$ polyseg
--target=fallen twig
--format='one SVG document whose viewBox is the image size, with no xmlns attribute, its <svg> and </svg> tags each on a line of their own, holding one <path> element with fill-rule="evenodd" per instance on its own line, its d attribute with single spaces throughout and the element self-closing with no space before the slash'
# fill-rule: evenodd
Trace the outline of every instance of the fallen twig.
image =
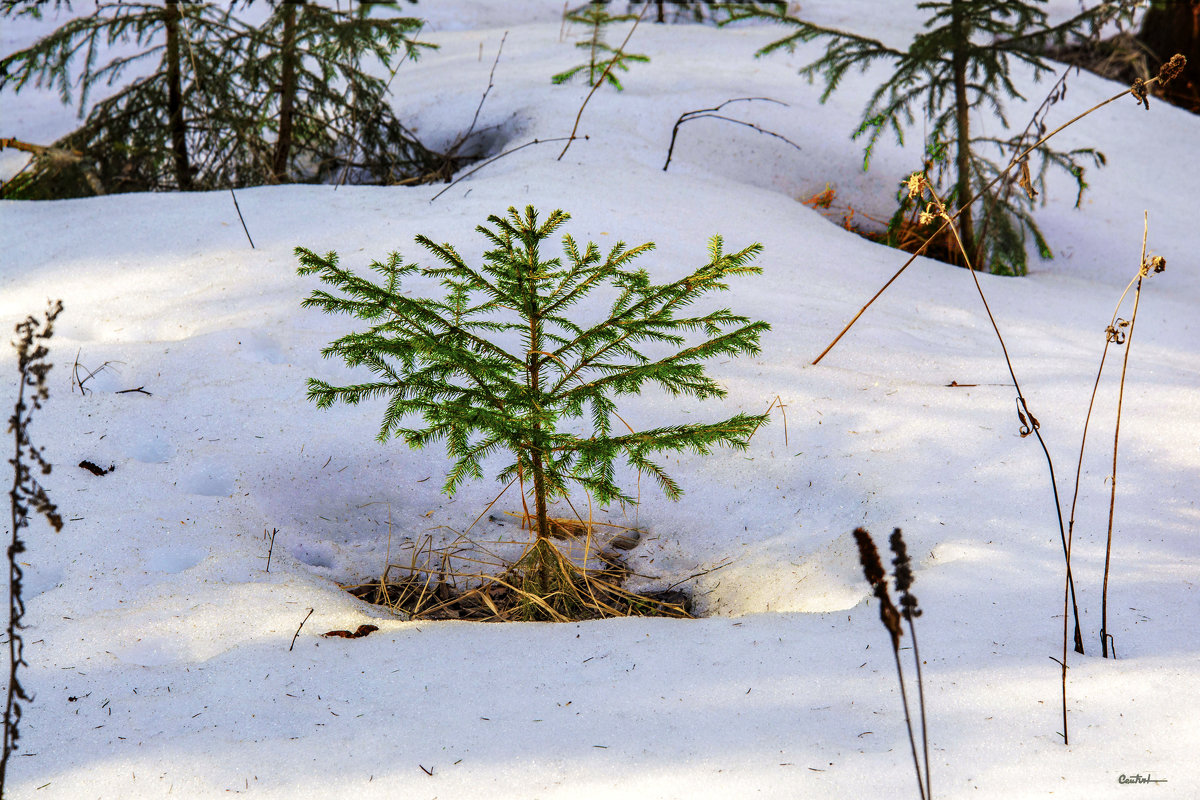
<svg viewBox="0 0 1200 800">
<path fill-rule="evenodd" d="M 269 569 L 275 540 L 278 530 L 274 529 L 268 534 L 264 528 L 264 538 L 269 539 L 269 546 L 265 571 L 269 573 Z"/>
<path fill-rule="evenodd" d="M 678 132 L 681 125 L 686 122 L 702 118 L 711 118 L 726 121 L 745 126 L 764 134 L 780 139 L 798 150 L 803 150 L 800 146 L 786 137 L 751 123 L 715 113 L 730 103 L 745 101 L 765 101 L 788 107 L 786 103 L 766 97 L 746 97 L 744 98 L 734 98 L 726 101 L 713 108 L 699 109 L 686 112 L 680 115 L 673 128 L 667 158 L 662 171 L 667 171 L 671 160 Z"/>
<path fill-rule="evenodd" d="M 535 139 L 531 141 L 504 151 L 482 162 L 477 166 L 454 179 L 430 199 L 431 203 L 455 185 L 490 164 L 501 158 L 533 145 L 562 141 L 569 137 L 556 137 L 548 139 Z M 579 138 L 589 138 L 585 136 Z"/>
<path fill-rule="evenodd" d="M 293 650 L 295 642 L 303 626 L 315 610 L 312 608 L 308 608 L 308 613 L 302 621 L 294 635 L 290 646 L 289 647 L 289 653 Z"/>
</svg>

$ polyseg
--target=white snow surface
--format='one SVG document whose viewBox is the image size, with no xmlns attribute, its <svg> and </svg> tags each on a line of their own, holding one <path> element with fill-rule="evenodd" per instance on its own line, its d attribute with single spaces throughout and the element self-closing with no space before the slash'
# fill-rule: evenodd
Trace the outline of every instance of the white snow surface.
<svg viewBox="0 0 1200 800">
<path fill-rule="evenodd" d="M 1055 464 L 1063 513 L 1068 513 L 1085 414 L 1113 308 L 1138 267 L 1146 212 L 1149 250 L 1168 261 L 1143 287 L 1123 398 L 1107 614 L 1117 659 L 1099 657 L 1101 598 L 1121 348 L 1110 350 L 1083 459 L 1072 556 L 1087 655 L 1068 654 L 1069 745 L 1063 745 L 1060 700 L 1064 557 L 1045 459 L 1034 437 L 1020 438 L 1011 377 L 968 271 L 918 258 L 817 367 L 810 362 L 907 256 L 858 237 L 800 201 L 832 185 L 839 205 L 886 217 L 898 182 L 920 161 L 920 128 L 903 149 L 887 142 L 864 173 L 860 145 L 847 137 L 880 73 L 850 74 L 828 103 L 796 72 L 820 47 L 755 60 L 753 53 L 781 30 L 642 24 L 629 47 L 653 58 L 590 99 L 576 141 L 561 161 L 558 143 L 527 147 L 446 188 L 282 186 L 236 192 L 255 247 L 249 247 L 228 192 L 136 195 L 0 205 L 0 319 L 10 326 L 60 297 L 66 305 L 51 342 L 50 398 L 30 428 L 55 470 L 41 479 L 68 522 L 59 534 L 39 520 L 25 531 L 25 687 L 30 690 L 8 779 L 12 798 L 505 798 L 845 798 L 917 796 L 894 663 L 849 532 L 861 524 L 880 542 L 901 526 L 914 558 L 933 795 L 954 798 L 1200 796 L 1200 507 L 1200 367 L 1196 117 L 1154 100 L 1148 113 L 1126 96 L 1062 133 L 1059 145 L 1098 147 L 1109 156 L 1077 211 L 1070 182 L 1054 179 L 1037 217 L 1056 254 L 1023 279 L 979 277 Z M 599 518 L 647 530 L 630 562 L 650 588 L 687 580 L 702 618 L 521 625 L 407 621 L 349 596 L 339 585 L 378 578 L 387 561 L 408 563 L 413 542 L 465 530 L 499 490 L 485 480 L 443 497 L 444 453 L 375 442 L 382 402 L 318 410 L 306 398 L 306 378 L 362 379 L 318 351 L 357 323 L 299 307 L 318 282 L 297 276 L 293 247 L 336 252 L 357 271 L 395 250 L 425 260 L 412 238 L 422 233 L 478 258 L 486 216 L 529 204 L 572 214 L 566 229 L 579 240 L 658 244 L 640 263 L 660 281 L 703 264 L 707 238 L 720 232 L 731 250 L 761 241 L 763 271 L 709 301 L 771 324 L 760 356 L 711 363 L 727 399 L 694 404 L 653 393 L 621 400 L 620 414 L 642 427 L 784 406 L 744 451 L 668 459 L 686 495 L 673 504 L 643 481 L 640 508 L 594 510 Z M 508 35 L 480 121 L 492 151 L 568 133 L 587 87 L 551 85 L 549 76 L 578 62 L 577 30 L 562 30 L 560 2 L 484 3 L 443 1 L 415 6 L 440 49 L 400 68 L 395 106 L 431 146 L 451 142 L 470 122 L 503 34 Z M 47 92 L 0 95 L 4 135 L 45 142 L 71 129 L 73 113 Z M 904 42 L 921 16 L 863 1 L 811 5 L 812 17 Z M 800 145 L 708 118 L 682 126 L 669 171 L 662 171 L 672 126 L 681 113 L 752 95 L 779 99 L 727 109 Z M 1124 87 L 1080 73 L 1048 120 L 1055 126 Z M 1018 73 L 1031 105 L 1009 105 L 1010 121 L 1020 127 L 1050 86 Z M 15 351 L 2 349 L 0 402 L 15 403 Z M 47 30 L 25 21 L 4 26 L 5 53 Z M 320 636 L 367 623 L 380 630 L 354 641 Z M 75 362 L 96 373 L 83 396 L 70 384 Z M 472 537 L 523 536 L 483 518 Z M 100 478 L 76 466 L 83 458 L 116 470 Z M 1136 775 L 1166 782 L 1134 787 L 1121 782 Z M 492 512 L 520 509 L 511 493 Z M 266 530 L 277 529 L 268 573 Z"/>
</svg>

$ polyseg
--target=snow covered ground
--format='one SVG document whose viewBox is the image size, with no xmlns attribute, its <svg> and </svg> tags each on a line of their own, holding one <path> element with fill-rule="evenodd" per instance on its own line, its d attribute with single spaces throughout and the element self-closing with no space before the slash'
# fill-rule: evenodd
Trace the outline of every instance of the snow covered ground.
<svg viewBox="0 0 1200 800">
<path fill-rule="evenodd" d="M 227 192 L 0 204 L 0 320 L 10 326 L 59 297 L 66 305 L 52 342 L 51 397 L 30 431 L 56 469 L 43 481 L 68 523 L 60 534 L 38 522 L 25 532 L 27 703 L 10 775 L 11 797 L 44 799 L 250 796 L 268 798 L 844 798 L 916 796 L 892 657 L 848 534 L 862 524 L 882 539 L 899 525 L 914 556 L 935 797 L 1195 797 L 1200 791 L 1200 507 L 1200 285 L 1196 117 L 1152 100 L 1149 113 L 1127 97 L 1069 129 L 1061 143 L 1105 150 L 1110 166 L 1091 173 L 1082 211 L 1066 182 L 1052 183 L 1038 218 L 1056 254 L 1022 279 L 980 277 L 1056 466 L 1067 505 L 1086 407 L 1115 303 L 1137 268 L 1146 211 L 1150 248 L 1168 267 L 1145 283 L 1125 388 L 1109 607 L 1117 660 L 1099 658 L 1098 634 L 1119 350 L 1110 354 L 1084 460 L 1073 560 L 1088 656 L 1069 660 L 1070 746 L 1059 736 L 1063 555 L 1043 456 L 1033 438 L 1021 439 L 1010 378 L 968 272 L 919 258 L 818 367 L 809 362 L 905 259 L 798 202 L 832 184 L 839 202 L 879 216 L 919 156 L 919 130 L 907 150 L 886 145 L 863 174 L 859 144 L 847 139 L 877 74 L 850 75 L 828 104 L 794 72 L 819 50 L 754 60 L 778 29 L 642 25 L 629 48 L 653 58 L 625 76 L 626 92 L 597 91 L 567 157 L 555 162 L 559 145 L 532 146 L 482 169 L 431 203 L 441 188 L 265 187 L 237 192 L 255 247 L 250 249 Z M 659 245 L 642 263 L 658 280 L 702 264 L 707 237 L 720 232 L 731 249 L 762 241 L 764 275 L 735 282 L 719 302 L 772 325 L 760 357 L 712 364 L 728 400 L 694 405 L 647 393 L 620 406 L 643 426 L 765 409 L 778 397 L 787 408 L 743 452 L 670 459 L 685 498 L 673 504 L 645 486 L 636 519 L 649 533 L 630 561 L 660 586 L 724 565 L 689 582 L 703 619 L 500 625 L 404 621 L 346 595 L 337 584 L 376 578 L 391 555 L 427 535 L 465 529 L 498 490 L 488 481 L 466 486 L 452 501 L 437 493 L 446 464 L 440 453 L 375 442 L 381 404 L 318 410 L 305 399 L 307 377 L 341 380 L 353 374 L 318 351 L 355 323 L 299 308 L 316 281 L 297 277 L 294 246 L 336 251 L 356 270 L 394 250 L 416 258 L 415 234 L 452 242 L 470 259 L 484 250 L 474 225 L 524 204 L 568 210 L 576 239 Z M 579 60 L 557 0 L 489 4 L 445 1 L 416 6 L 439 50 L 401 69 L 395 104 L 432 146 L 452 140 L 470 121 L 503 34 L 509 32 L 480 124 L 494 127 L 494 148 L 567 134 L 587 88 L 548 80 Z M 71 129 L 72 113 L 47 94 L 0 95 L 3 135 L 44 142 Z M 814 18 L 905 42 L 919 15 L 881 16 L 878 3 L 859 0 L 806 7 Z M 683 126 L 669 172 L 662 171 L 672 125 L 681 113 L 744 96 L 769 96 L 789 105 L 747 104 L 733 111 L 802 147 L 711 119 Z M 1124 87 L 1081 73 L 1049 121 L 1057 124 Z M 0 350 L 0 406 L 15 401 L 14 352 Z M 33 26 L 5 25 L 4 52 L 38 35 Z M 319 636 L 369 622 L 380 631 L 356 641 Z M 96 373 L 82 395 L 70 385 L 75 360 Z M 100 478 L 76 466 L 83 458 L 116 470 Z M 1135 774 L 1166 782 L 1136 787 L 1120 782 Z M 269 573 L 264 529 L 277 529 Z M 1033 107 L 1047 89 L 1028 86 Z"/>
</svg>

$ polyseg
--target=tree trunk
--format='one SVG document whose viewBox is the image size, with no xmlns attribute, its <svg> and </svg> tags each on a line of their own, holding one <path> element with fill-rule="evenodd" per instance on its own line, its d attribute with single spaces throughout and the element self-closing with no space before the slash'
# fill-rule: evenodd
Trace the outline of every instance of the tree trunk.
<svg viewBox="0 0 1200 800">
<path fill-rule="evenodd" d="M 1162 90 L 1162 95 L 1171 102 L 1189 109 L 1194 113 L 1200 113 L 1200 0 L 1163 0 L 1152 4 L 1144 17 L 1138 37 L 1152 52 L 1155 58 L 1150 65 L 1152 75 L 1156 73 L 1159 66 L 1177 53 L 1184 55 L 1188 62 L 1183 73 Z"/>
<path fill-rule="evenodd" d="M 192 188 L 191 170 L 187 148 L 186 129 L 182 96 L 180 33 L 180 22 L 182 15 L 177 0 L 168 0 L 163 20 L 166 30 L 168 98 L 168 124 L 171 132 L 172 150 L 175 166 L 175 175 L 178 189 L 187 191 Z"/>
<path fill-rule="evenodd" d="M 552 580 L 550 554 L 545 549 L 549 544 L 550 531 L 547 504 L 547 494 L 543 464 L 544 448 L 539 424 L 535 420 L 530 448 L 535 496 L 535 507 L 537 519 L 537 536 L 535 542 L 535 550 L 537 554 L 537 564 L 536 569 L 543 592 L 548 592 Z M 529 357 L 530 387 L 535 398 L 539 395 L 540 387 L 538 354 L 532 352 Z M 532 349 L 537 350 L 536 344 Z"/>
<path fill-rule="evenodd" d="M 549 528 L 544 469 L 540 438 L 540 430 L 535 425 L 535 441 L 531 446 L 531 457 L 535 496 L 535 511 L 537 519 L 537 536 L 539 540 L 549 538 L 550 532 Z M 534 387 L 536 392 L 537 382 L 535 376 Z"/>
<path fill-rule="evenodd" d="M 971 196 L 970 168 L 971 164 L 969 109 L 966 80 L 969 40 L 969 32 L 965 30 L 963 17 L 966 0 L 953 0 L 952 11 L 952 26 L 954 41 L 952 60 L 954 76 L 956 132 L 957 147 L 956 160 L 956 207 L 959 212 L 958 228 L 963 247 L 973 266 L 978 268 L 984 266 L 976 263 L 976 245 L 970 200 Z"/>
<path fill-rule="evenodd" d="M 280 97 L 280 111 L 278 135 L 274 153 L 272 169 L 274 183 L 288 182 L 288 168 L 292 147 L 294 102 L 296 91 L 296 6 L 291 3 L 285 3 L 282 8 L 283 20 L 283 39 L 282 43 Z"/>
<path fill-rule="evenodd" d="M 537 572 L 544 591 L 550 586 L 551 580 L 550 554 L 544 549 L 549 545 L 550 529 L 547 504 L 547 489 L 544 471 L 545 443 L 539 419 L 535 416 L 532 422 L 529 452 L 533 476 L 537 522 L 537 534 L 535 545 L 538 556 Z M 527 282 L 527 305 L 525 312 L 529 320 L 530 344 L 526 364 L 528 386 L 530 391 L 531 415 L 540 413 L 539 400 L 540 396 L 541 322 L 537 288 L 537 266 L 536 243 L 526 241 L 528 259 L 527 272 L 524 278 Z"/>
</svg>

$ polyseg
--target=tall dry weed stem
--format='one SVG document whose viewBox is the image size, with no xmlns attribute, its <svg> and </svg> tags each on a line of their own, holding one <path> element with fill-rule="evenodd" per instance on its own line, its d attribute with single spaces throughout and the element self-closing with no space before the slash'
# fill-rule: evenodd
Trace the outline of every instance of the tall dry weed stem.
<svg viewBox="0 0 1200 800">
<path fill-rule="evenodd" d="M 927 189 L 932 200 L 918 219 L 922 225 L 942 219 L 942 223 L 864 305 L 812 362 L 815 366 L 831 351 L 865 312 L 936 239 L 949 229 L 971 275 L 998 340 L 1017 394 L 1016 403 L 1022 439 L 1032 434 L 1037 438 L 1047 461 L 1066 569 L 1066 595 L 1073 609 L 1075 651 L 1084 654 L 1078 607 L 1071 569 L 1071 538 L 1064 520 L 1052 458 L 1040 431 L 1040 424 L 1030 410 L 1017 378 L 1004 341 L 954 222 L 965 207 L 1002 180 L 1006 180 L 1013 169 L 1020 169 L 1016 182 L 1027 192 L 1033 192 L 1027 176 L 1027 159 L 1030 153 L 1079 120 L 1126 95 L 1131 95 L 1148 111 L 1148 90 L 1155 83 L 1163 87 L 1180 75 L 1186 65 L 1186 57 L 1177 53 L 1164 63 L 1156 76 L 1148 80 L 1138 79 L 1127 89 L 1095 105 L 1039 138 L 1037 142 L 1015 155 L 1004 169 L 978 193 L 959 205 L 959 211 L 951 212 L 937 195 L 924 173 L 914 173 L 906 181 L 910 199 L 919 199 Z M 1114 436 L 1112 481 L 1103 591 L 1101 640 L 1103 656 L 1107 657 L 1111 638 L 1107 626 L 1107 590 L 1111 556 L 1112 528 L 1115 504 L 1117 452 L 1125 372 L 1123 368 L 1118 404 L 1117 429 Z M 1122 343 L 1131 335 L 1142 279 L 1152 272 L 1161 272 L 1166 262 L 1160 257 L 1147 260 L 1144 253 L 1144 236 L 1142 261 L 1138 275 L 1130 285 L 1136 284 L 1134 311 L 1125 333 L 1122 321 L 1115 316 L 1108 329 L 1108 343 Z M 1066 701 L 1066 636 L 1067 616 L 1064 609 L 1064 653 L 1061 661 L 1063 694 L 1063 739 L 1068 744 Z M 1073 530 L 1075 503 L 1072 499 L 1071 526 Z M 1077 499 L 1079 477 L 1077 468 L 1075 495 Z M 1129 361 L 1126 347 L 1125 367 Z M 1093 407 L 1089 403 L 1088 420 Z"/>
<path fill-rule="evenodd" d="M 15 327 L 19 339 L 13 343 L 18 355 L 18 395 L 13 414 L 9 420 L 8 431 L 14 434 L 13 483 L 10 491 L 11 521 L 11 542 L 7 550 L 9 565 L 9 620 L 7 625 L 9 669 L 4 716 L 3 752 L 0 756 L 0 798 L 3 798 L 9 758 L 17 748 L 22 710 L 19 701 L 32 701 L 18 680 L 18 667 L 27 665 L 23 658 L 22 619 L 25 609 L 22 597 L 22 571 L 17 558 L 26 549 L 19 532 L 29 525 L 30 511 L 43 516 L 57 532 L 63 528 L 63 519 L 34 474 L 34 466 L 43 474 L 51 473 L 51 465 L 45 458 L 41 449 L 30 441 L 28 430 L 33 411 L 39 409 L 50 393 L 45 378 L 52 366 L 46 359 L 49 353 L 48 347 L 40 342 L 51 339 L 55 319 L 62 310 L 62 301 L 49 304 L 41 329 L 32 315 Z M 27 395 L 26 388 L 34 390 Z"/>
<path fill-rule="evenodd" d="M 1157 75 L 1149 80 L 1136 82 L 1128 89 L 1097 104 L 1044 135 L 1036 142 L 1012 158 L 1007 166 L 997 174 L 995 178 L 964 203 L 968 206 L 1002 180 L 1009 179 L 1009 173 L 1026 160 L 1029 155 L 1063 130 L 1097 110 L 1131 93 L 1148 108 L 1148 104 L 1140 95 L 1153 83 L 1164 86 L 1179 75 L 1186 65 L 1186 58 L 1180 54 L 1176 54 L 1164 64 Z M 925 241 L 865 304 L 812 362 L 815 366 L 832 350 L 865 312 L 916 259 L 959 216 L 959 212 L 953 212 Z"/>
<path fill-rule="evenodd" d="M 1143 280 L 1150 275 L 1165 271 L 1166 261 L 1162 256 L 1146 257 L 1146 243 L 1148 236 L 1148 212 L 1144 219 L 1144 229 L 1139 270 L 1135 277 L 1126 288 L 1119 301 L 1111 322 L 1106 331 L 1106 350 L 1109 341 L 1125 347 L 1119 386 L 1112 455 L 1112 470 L 1110 476 L 1110 499 L 1108 517 L 1102 595 L 1102 618 L 1100 634 L 1103 656 L 1107 659 L 1112 638 L 1108 630 L 1108 588 L 1111 560 L 1117 477 L 1118 450 L 1125 383 L 1132 341 L 1140 300 L 1140 294 Z M 1118 318 L 1119 309 L 1131 285 L 1135 285 L 1133 308 L 1128 323 Z M 1122 334 L 1121 329 L 1127 326 L 1127 330 Z"/>
</svg>

